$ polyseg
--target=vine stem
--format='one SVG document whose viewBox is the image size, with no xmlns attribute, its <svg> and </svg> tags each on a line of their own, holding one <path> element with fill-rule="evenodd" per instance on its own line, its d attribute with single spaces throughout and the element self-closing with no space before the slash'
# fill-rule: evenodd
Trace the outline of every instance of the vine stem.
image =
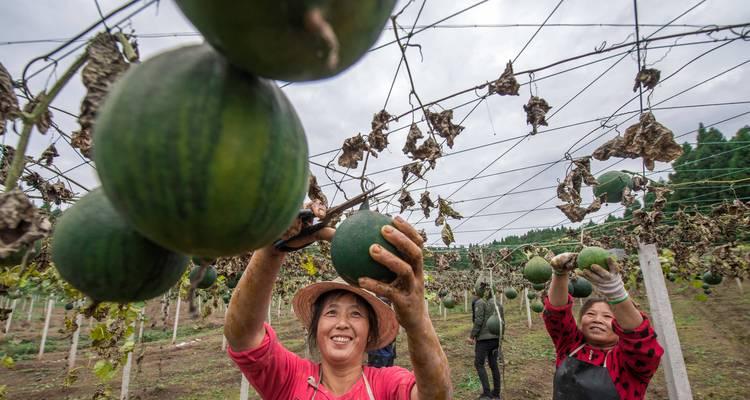
<svg viewBox="0 0 750 400">
<path fill-rule="evenodd" d="M 33 127 L 47 110 L 52 101 L 75 74 L 80 67 L 85 63 L 88 58 L 88 53 L 84 52 L 65 72 L 63 76 L 58 80 L 52 88 L 49 93 L 42 93 L 39 97 L 39 102 L 30 113 L 23 113 L 22 117 L 24 125 L 17 146 L 6 181 L 5 191 L 8 192 L 12 190 L 16 187 L 25 163 L 25 155 L 28 145 Z"/>
</svg>

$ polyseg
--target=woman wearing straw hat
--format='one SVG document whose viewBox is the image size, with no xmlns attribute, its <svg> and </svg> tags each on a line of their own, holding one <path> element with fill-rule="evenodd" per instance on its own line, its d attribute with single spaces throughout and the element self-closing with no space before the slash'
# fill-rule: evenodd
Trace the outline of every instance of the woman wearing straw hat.
<svg viewBox="0 0 750 400">
<path fill-rule="evenodd" d="M 285 254 L 271 246 L 255 251 L 231 299 L 226 318 L 225 333 L 230 347 L 227 352 L 263 399 L 327 400 L 436 399 L 449 399 L 452 392 L 448 363 L 425 308 L 422 248 L 423 241 L 414 228 L 398 216 L 392 224 L 383 227 L 381 234 L 401 252 L 403 260 L 378 245 L 370 246 L 370 256 L 399 276 L 394 282 L 387 284 L 366 278 L 360 279 L 360 289 L 340 281 L 314 283 L 298 291 L 293 300 L 294 312 L 309 332 L 309 343 L 320 355 L 320 364 L 300 357 L 281 346 L 272 327 L 264 321 L 271 299 L 273 287 Z M 394 340 L 400 324 L 405 328 L 413 372 L 400 367 L 374 368 L 362 365 L 367 350 L 380 348 Z M 324 228 L 310 237 L 300 238 L 294 245 L 302 245 L 317 240 L 331 240 L 335 232 L 333 228 Z M 393 309 L 375 296 L 373 292 L 392 301 Z M 325 210 L 313 209 L 320 218 Z"/>
</svg>

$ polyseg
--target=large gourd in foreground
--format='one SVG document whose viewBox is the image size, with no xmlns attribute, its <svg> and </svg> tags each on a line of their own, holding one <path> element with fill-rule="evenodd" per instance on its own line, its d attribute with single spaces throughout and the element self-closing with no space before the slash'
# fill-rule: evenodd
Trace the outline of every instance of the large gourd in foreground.
<svg viewBox="0 0 750 400">
<path fill-rule="evenodd" d="M 379 37 L 396 1 L 394 0 L 176 0 L 177 4 L 186 16 L 204 36 L 206 40 L 234 64 L 251 73 L 268 78 L 286 81 L 302 81 L 319 79 L 333 76 L 352 65 L 363 56 Z"/>
<path fill-rule="evenodd" d="M 101 189 L 95 189 L 83 197 L 64 213 L 55 228 L 52 240 L 52 260 L 61 276 L 74 287 L 96 301 L 107 301 L 124 303 L 149 299 L 164 293 L 180 279 L 189 262 L 188 257 L 163 248 L 146 239 L 127 224 L 114 209 Z"/>
<path fill-rule="evenodd" d="M 206 45 L 186 47 L 163 53 L 130 70 L 113 88 L 96 121 L 94 141 L 97 170 L 105 191 L 115 207 L 134 228 L 153 241 L 167 248 L 187 254 L 209 258 L 239 254 L 267 245 L 280 237 L 296 217 L 304 198 L 308 182 L 307 144 L 302 126 L 292 105 L 274 82 L 249 75 L 230 66 L 224 58 Z"/>
</svg>

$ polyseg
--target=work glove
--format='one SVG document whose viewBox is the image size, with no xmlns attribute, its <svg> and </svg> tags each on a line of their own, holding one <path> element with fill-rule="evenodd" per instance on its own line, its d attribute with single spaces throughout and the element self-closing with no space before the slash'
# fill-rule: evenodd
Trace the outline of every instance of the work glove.
<svg viewBox="0 0 750 400">
<path fill-rule="evenodd" d="M 577 259 L 578 253 L 566 252 L 555 256 L 551 259 L 550 263 L 556 275 L 567 275 L 569 271 L 571 271 L 575 269 L 577 265 Z"/>
<path fill-rule="evenodd" d="M 620 270 L 618 265 L 614 258 L 610 256 L 607 260 L 609 271 L 596 264 L 591 265 L 590 269 L 577 272 L 588 280 L 597 291 L 607 298 L 608 303 L 612 305 L 621 303 L 629 298 L 628 292 L 626 290 L 620 274 Z"/>
</svg>

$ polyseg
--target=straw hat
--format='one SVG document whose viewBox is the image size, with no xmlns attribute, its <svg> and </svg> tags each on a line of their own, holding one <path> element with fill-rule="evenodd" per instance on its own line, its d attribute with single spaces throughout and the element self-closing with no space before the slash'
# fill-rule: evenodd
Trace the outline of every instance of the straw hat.
<svg viewBox="0 0 750 400">
<path fill-rule="evenodd" d="M 366 351 L 379 349 L 389 344 L 396 338 L 399 329 L 399 325 L 394 312 L 392 308 L 380 299 L 373 293 L 367 290 L 349 285 L 340 278 L 335 279 L 337 280 L 320 282 L 309 285 L 299 290 L 295 295 L 292 301 L 294 313 L 307 329 L 310 327 L 313 315 L 313 305 L 318 298 L 323 294 L 330 291 L 339 289 L 347 291 L 359 296 L 369 303 L 375 312 L 378 321 L 379 335 L 379 340 L 374 344 L 367 347 Z"/>
</svg>

